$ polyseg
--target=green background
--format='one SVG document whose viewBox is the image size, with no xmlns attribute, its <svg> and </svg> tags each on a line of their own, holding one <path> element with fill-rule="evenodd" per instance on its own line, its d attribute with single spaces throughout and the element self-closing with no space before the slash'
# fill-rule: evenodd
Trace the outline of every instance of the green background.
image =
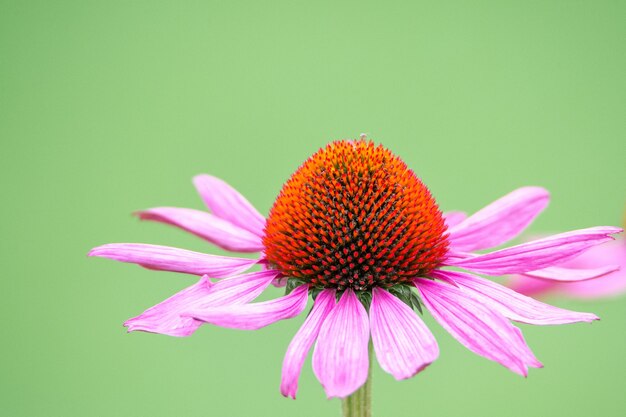
<svg viewBox="0 0 626 417">
<path fill-rule="evenodd" d="M 129 214 L 135 210 L 164 205 L 203 208 L 189 180 L 204 171 L 228 180 L 266 214 L 283 182 L 309 155 L 332 139 L 354 137 L 363 132 L 401 156 L 429 186 L 443 208 L 473 211 L 520 185 L 543 185 L 552 191 L 552 205 L 533 225 L 529 232 L 560 231 L 597 225 L 620 225 L 625 201 L 626 3 L 619 1 L 545 1 L 418 4 L 414 2 L 276 2 L 0 1 L 0 86 L 2 303 L 0 414 L 8 416 L 338 416 L 339 400 L 327 401 L 306 360 L 297 401 L 282 398 L 278 389 L 282 356 L 302 317 L 251 333 L 204 326 L 193 337 L 181 339 L 149 334 L 126 334 L 121 322 L 196 281 L 193 277 L 149 270 L 85 256 L 91 247 L 110 242 L 139 242 L 169 245 L 213 253 L 221 253 L 199 239 L 163 225 L 139 222 Z M 586 302 L 552 299 L 553 304 L 599 314 L 601 322 L 553 327 L 522 326 L 528 341 L 545 367 L 524 379 L 464 349 L 425 313 L 425 318 L 441 344 L 441 357 L 426 372 L 400 383 L 374 366 L 374 409 L 376 416 L 622 416 L 626 414 L 626 299 Z"/>
</svg>

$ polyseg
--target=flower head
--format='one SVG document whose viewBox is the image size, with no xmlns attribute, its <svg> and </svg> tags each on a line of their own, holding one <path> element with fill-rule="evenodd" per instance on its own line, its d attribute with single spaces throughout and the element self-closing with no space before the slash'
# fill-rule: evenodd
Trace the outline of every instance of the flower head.
<svg viewBox="0 0 626 417">
<path fill-rule="evenodd" d="M 560 266 L 596 245 L 613 239 L 609 236 L 622 230 L 614 227 L 597 227 L 560 234 L 515 246 L 481 254 L 475 252 L 496 247 L 518 236 L 546 206 L 550 195 L 540 187 L 526 187 L 514 191 L 469 217 L 457 212 L 442 214 L 427 187 L 400 159 L 385 148 L 363 140 L 334 141 L 307 160 L 285 184 L 265 221 L 247 200 L 220 179 L 199 175 L 194 182 L 211 213 L 188 209 L 162 207 L 139 212 L 140 218 L 175 225 L 228 250 L 260 253 L 258 259 L 216 256 L 161 246 L 134 244 L 110 244 L 93 249 L 90 254 L 143 265 L 150 268 L 200 275 L 200 281 L 125 323 L 129 330 L 139 330 L 186 337 L 204 323 L 239 329 L 255 329 L 301 314 L 312 294 L 313 307 L 288 347 L 283 364 L 281 393 L 295 398 L 299 375 L 307 354 L 314 344 L 313 369 L 329 397 L 347 397 L 366 381 L 368 370 L 368 344 L 371 340 L 380 366 L 397 379 L 410 378 L 436 360 L 439 352 L 437 342 L 416 312 L 423 305 L 446 330 L 468 349 L 525 376 L 529 368 L 542 366 L 510 320 L 539 325 L 594 321 L 596 315 L 569 311 L 544 304 L 477 275 L 531 273 L 544 279 L 583 280 L 595 277 L 599 271 L 581 272 Z M 287 295 L 255 304 L 251 302 L 271 285 L 287 284 Z M 256 263 L 264 265 L 262 271 L 243 273 Z"/>
<path fill-rule="evenodd" d="M 334 143 L 316 153 L 301 166 L 285 184 L 269 214 L 263 241 L 267 261 L 285 276 L 299 278 L 307 284 L 326 288 L 366 290 L 376 287 L 388 288 L 396 284 L 410 284 L 415 277 L 424 276 L 443 262 L 447 248 L 444 219 L 428 189 L 402 161 L 385 148 L 363 141 Z"/>
</svg>

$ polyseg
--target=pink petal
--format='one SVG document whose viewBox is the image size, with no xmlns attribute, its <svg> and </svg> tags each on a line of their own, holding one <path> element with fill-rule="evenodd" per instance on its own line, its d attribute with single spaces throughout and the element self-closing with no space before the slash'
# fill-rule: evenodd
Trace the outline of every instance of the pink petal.
<svg viewBox="0 0 626 417">
<path fill-rule="evenodd" d="M 583 229 L 560 234 L 511 247 L 486 254 L 464 259 L 450 258 L 446 261 L 446 265 L 461 267 L 479 273 L 490 275 L 497 275 L 521 273 L 538 270 L 556 265 L 575 257 L 592 247 L 614 239 L 608 235 L 621 232 L 619 228 L 606 226 Z"/>
<path fill-rule="evenodd" d="M 202 276 L 207 275 L 212 278 L 222 278 L 239 274 L 245 271 L 258 262 L 258 259 L 251 259 L 210 255 L 171 247 L 143 244 L 119 243 L 121 244 L 109 244 L 93 248 L 87 256 L 93 256 L 107 258 L 123 262 L 134 263 L 150 269 L 185 273 Z"/>
<path fill-rule="evenodd" d="M 513 277 L 507 285 L 516 291 L 533 297 L 542 296 L 548 293 L 555 293 L 579 299 L 590 299 L 615 296 L 626 292 L 626 241 L 619 239 L 593 248 L 581 255 L 563 264 L 570 271 L 581 273 L 596 271 L 602 272 L 603 268 L 600 266 L 616 263 L 621 269 L 609 273 L 599 278 L 580 282 L 557 282 L 535 278 L 537 271 Z"/>
<path fill-rule="evenodd" d="M 446 254 L 445 265 L 451 265 L 456 262 L 462 260 L 475 257 L 479 255 L 477 255 L 472 253 L 464 252 L 458 252 L 453 250 L 449 250 Z"/>
<path fill-rule="evenodd" d="M 206 297 L 199 299 L 197 303 L 187 305 L 187 309 L 194 308 L 200 309 L 219 306 L 243 304 L 250 302 L 259 296 L 271 283 L 280 273 L 276 270 L 263 270 L 226 278 L 214 283 L 211 291 Z"/>
<path fill-rule="evenodd" d="M 195 332 L 202 323 L 190 317 L 179 317 L 180 310 L 189 303 L 194 301 L 209 294 L 212 284 L 206 275 L 195 284 L 179 292 L 162 302 L 148 309 L 138 316 L 127 320 L 124 324 L 128 329 L 128 331 L 143 331 L 181 337 L 188 336 Z"/>
<path fill-rule="evenodd" d="M 206 275 L 197 283 L 185 289 L 164 301 L 148 309 L 140 315 L 130 319 L 124 323 L 129 331 L 143 331 L 174 336 L 189 336 L 203 323 L 188 316 L 180 316 L 183 311 L 193 307 L 198 308 L 234 304 L 244 304 L 258 297 L 277 275 L 278 271 L 260 271 L 225 279 L 213 284 Z"/>
<path fill-rule="evenodd" d="M 301 327 L 292 340 L 288 348 L 283 361 L 281 385 L 281 391 L 282 395 L 295 399 L 298 387 L 298 381 L 303 364 L 312 345 L 319 333 L 322 324 L 335 305 L 335 290 L 324 289 L 317 297 L 310 313 Z"/>
<path fill-rule="evenodd" d="M 555 286 L 560 283 L 537 278 L 533 278 L 523 275 L 513 275 L 510 280 L 506 282 L 506 286 L 521 294 L 532 297 L 540 297 L 553 291 Z"/>
<path fill-rule="evenodd" d="M 281 276 L 273 281 L 272 284 L 274 286 L 277 288 L 281 288 L 285 287 L 288 281 L 289 277 Z"/>
<path fill-rule="evenodd" d="M 527 366 L 536 367 L 541 366 L 524 341 L 519 330 L 498 312 L 486 308 L 481 302 L 454 286 L 426 279 L 418 279 L 414 281 L 422 297 L 422 300 L 435 319 L 456 339 L 467 348 L 473 352 L 499 363 L 520 375 L 527 376 Z"/>
<path fill-rule="evenodd" d="M 443 213 L 444 221 L 448 228 L 455 226 L 463 221 L 467 218 L 467 214 L 465 212 L 457 211 L 451 211 Z"/>
<path fill-rule="evenodd" d="M 199 175 L 194 177 L 193 181 L 201 197 L 211 212 L 217 216 L 230 222 L 260 237 L 264 236 L 265 219 L 241 194 L 221 179 L 208 175 Z"/>
<path fill-rule="evenodd" d="M 464 291 L 490 309 L 498 312 L 509 319 L 525 323 L 539 325 L 550 325 L 580 322 L 590 322 L 599 318 L 595 315 L 588 313 L 581 313 L 558 308 L 538 301 L 515 292 L 510 289 L 486 279 L 462 272 L 438 270 L 432 273 L 432 277 L 449 279 L 453 281 Z"/>
<path fill-rule="evenodd" d="M 449 236 L 450 248 L 457 251 L 473 251 L 495 247 L 516 237 L 540 214 L 549 202 L 549 193 L 545 189 L 538 187 L 522 187 L 497 200 L 449 229 Z"/>
<path fill-rule="evenodd" d="M 330 313 L 322 325 L 313 354 L 313 371 L 323 386 L 328 397 L 345 397 L 351 394 L 366 382 L 369 368 L 368 350 L 369 336 L 369 323 L 366 310 L 351 289 L 346 289 L 336 307 Z"/>
<path fill-rule="evenodd" d="M 537 368 L 543 368 L 543 364 L 537 359 L 532 351 L 527 344 L 520 329 L 516 327 L 511 325 L 511 327 L 516 335 L 516 339 L 517 345 L 520 350 L 520 357 L 522 361 L 530 367 Z"/>
<path fill-rule="evenodd" d="M 208 241 L 228 251 L 245 252 L 260 252 L 264 248 L 260 237 L 227 221 L 209 213 L 192 209 L 168 207 L 158 207 L 142 211 L 137 213 L 141 220 L 150 220 L 164 223 L 176 226 L 182 229 Z"/>
<path fill-rule="evenodd" d="M 439 351 L 435 338 L 417 314 L 403 302 L 383 289 L 374 287 L 370 309 L 370 325 L 373 344 L 378 361 L 383 369 L 399 380 L 409 378 L 413 376 L 424 369 L 438 357 Z"/>
<path fill-rule="evenodd" d="M 619 270 L 621 266 L 617 265 L 607 265 L 607 266 L 591 269 L 579 269 L 559 267 L 548 267 L 540 270 L 527 272 L 523 274 L 531 277 L 554 281 L 569 282 L 576 282 L 589 280 L 598 278 Z"/>
<path fill-rule="evenodd" d="M 247 330 L 255 330 L 271 324 L 277 321 L 294 317 L 302 312 L 306 305 L 308 297 L 308 285 L 301 285 L 294 290 L 288 295 L 268 301 L 250 304 L 222 306 L 203 308 L 190 308 L 183 313 L 183 315 L 193 317 L 198 320 L 208 323 L 223 327 Z"/>
</svg>

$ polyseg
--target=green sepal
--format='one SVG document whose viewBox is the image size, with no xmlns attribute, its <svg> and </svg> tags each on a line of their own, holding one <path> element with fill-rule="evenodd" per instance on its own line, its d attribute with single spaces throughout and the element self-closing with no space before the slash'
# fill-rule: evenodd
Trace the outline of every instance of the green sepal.
<svg viewBox="0 0 626 417">
<path fill-rule="evenodd" d="M 412 309 L 417 310 L 421 314 L 423 314 L 420 301 L 417 295 L 413 290 L 412 286 L 404 284 L 398 284 L 388 289 L 389 292 L 398 298 L 406 304 Z"/>
<path fill-rule="evenodd" d="M 388 291 L 394 295 L 410 307 L 412 307 L 411 295 L 412 291 L 407 285 L 402 284 L 398 284 L 389 288 Z"/>
<path fill-rule="evenodd" d="M 372 298 L 372 292 L 370 288 L 369 290 L 357 291 L 353 290 L 358 299 L 362 304 L 368 312 L 371 304 Z M 336 302 L 339 302 L 345 291 L 345 290 L 337 290 L 335 294 Z"/>
<path fill-rule="evenodd" d="M 317 297 L 324 289 L 323 287 L 311 287 L 309 290 L 309 294 L 311 294 L 313 300 L 315 301 Z"/>
<path fill-rule="evenodd" d="M 423 312 L 420 300 L 416 293 L 413 291 L 411 291 L 411 299 L 412 307 L 418 311 L 420 315 L 423 315 Z"/>
<path fill-rule="evenodd" d="M 285 295 L 287 295 L 291 293 L 294 289 L 306 283 L 305 281 L 300 278 L 290 277 L 292 278 L 288 278 L 287 283 L 285 289 Z"/>
<path fill-rule="evenodd" d="M 357 297 L 364 306 L 367 311 L 369 311 L 372 299 L 372 294 L 371 290 L 367 290 L 369 291 L 357 291 L 356 293 Z"/>
</svg>

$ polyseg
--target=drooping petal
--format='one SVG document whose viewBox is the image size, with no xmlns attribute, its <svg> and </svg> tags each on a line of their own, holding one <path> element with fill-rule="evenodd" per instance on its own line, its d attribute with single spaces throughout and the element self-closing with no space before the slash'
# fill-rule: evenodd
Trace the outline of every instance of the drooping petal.
<svg viewBox="0 0 626 417">
<path fill-rule="evenodd" d="M 448 228 L 451 228 L 455 226 L 463 221 L 467 218 L 467 214 L 465 212 L 457 211 L 450 211 L 443 213 L 443 217 L 446 224 Z"/>
<path fill-rule="evenodd" d="M 222 278 L 239 274 L 245 271 L 258 262 L 256 259 L 252 259 L 211 255 L 170 247 L 146 244 L 124 243 L 108 244 L 94 248 L 89 252 L 88 256 L 102 257 L 129 263 L 135 263 L 150 269 L 186 273 L 200 276 L 207 275 L 212 278 Z"/>
<path fill-rule="evenodd" d="M 351 394 L 367 381 L 369 366 L 368 352 L 369 334 L 369 322 L 366 310 L 351 289 L 347 289 L 336 306 L 330 313 L 322 325 L 314 350 L 312 362 L 315 375 L 321 383 L 328 397 L 345 397 Z"/>
<path fill-rule="evenodd" d="M 547 205 L 549 201 L 549 192 L 541 187 L 522 187 L 497 200 L 449 229 L 449 236 L 450 248 L 457 251 L 475 251 L 495 247 L 516 237 L 526 228 Z"/>
<path fill-rule="evenodd" d="M 532 297 L 540 297 L 550 293 L 554 289 L 555 285 L 559 285 L 559 283 L 547 280 L 535 278 L 520 274 L 512 276 L 509 280 L 506 281 L 506 286 L 521 294 Z"/>
<path fill-rule="evenodd" d="M 589 300 L 607 297 L 615 297 L 626 293 L 626 269 L 621 269 L 597 279 L 584 281 L 572 282 L 559 282 L 536 278 L 526 275 L 517 275 L 513 277 L 505 284 L 510 288 L 519 293 L 532 297 L 543 297 L 549 294 L 556 294 L 570 298 L 585 300 Z"/>
<path fill-rule="evenodd" d="M 162 334 L 179 337 L 188 336 L 195 332 L 202 323 L 190 317 L 180 317 L 180 312 L 187 304 L 192 302 L 209 294 L 212 284 L 206 275 L 195 284 L 181 291 L 162 302 L 148 309 L 138 316 L 128 320 L 123 324 L 130 331 L 142 331 Z"/>
<path fill-rule="evenodd" d="M 593 248 L 581 255 L 563 264 L 562 269 L 569 271 L 563 275 L 569 276 L 571 272 L 593 274 L 611 268 L 610 266 L 601 267 L 605 265 L 616 264 L 621 268 L 598 278 L 579 282 L 560 282 L 550 281 L 544 278 L 538 279 L 537 271 L 512 277 L 507 286 L 520 293 L 534 297 L 541 296 L 551 293 L 555 293 L 569 297 L 581 299 L 590 299 L 615 296 L 626 292 L 626 242 L 622 239 L 617 240 Z"/>
<path fill-rule="evenodd" d="M 446 260 L 446 265 L 461 267 L 479 273 L 490 275 L 499 275 L 521 273 L 537 270 L 557 265 L 579 255 L 593 246 L 612 240 L 611 234 L 620 233 L 622 229 L 614 227 L 594 227 L 560 234 L 511 247 L 486 254 L 464 259 L 452 258 Z"/>
<path fill-rule="evenodd" d="M 424 369 L 438 357 L 439 351 L 435 338 L 423 322 L 414 311 L 403 302 L 383 289 L 374 287 L 370 309 L 370 325 L 373 344 L 378 361 L 383 369 L 399 380 L 409 378 Z"/>
<path fill-rule="evenodd" d="M 294 317 L 301 313 L 306 306 L 308 295 L 308 285 L 301 285 L 295 289 L 288 295 L 268 301 L 258 303 L 201 308 L 191 308 L 185 311 L 183 315 L 193 317 L 198 320 L 208 323 L 223 327 L 247 330 L 255 330 L 271 324 L 277 321 Z"/>
<path fill-rule="evenodd" d="M 158 207 L 135 213 L 143 220 L 150 220 L 172 225 L 180 228 L 212 243 L 226 250 L 240 252 L 259 252 L 263 250 L 262 238 L 229 222 L 209 213 L 197 210 L 185 208 L 165 207 Z"/>
<path fill-rule="evenodd" d="M 537 367 L 541 366 L 527 346 L 517 328 L 498 312 L 487 308 L 479 301 L 455 286 L 426 279 L 415 279 L 415 283 L 422 297 L 422 300 L 435 319 L 456 339 L 467 348 L 473 352 L 499 363 L 520 375 L 527 376 L 527 366 Z"/>
<path fill-rule="evenodd" d="M 273 279 L 278 275 L 278 271 L 259 271 L 224 279 L 216 283 L 212 283 L 205 274 L 200 281 L 192 286 L 185 289 L 164 301 L 148 309 L 138 316 L 128 320 L 123 324 L 131 331 L 143 331 L 181 337 L 191 335 L 203 323 L 188 316 L 181 316 L 182 312 L 190 308 L 200 308 L 208 306 L 214 306 L 244 304 L 258 297 L 264 289 L 268 287 Z"/>
<path fill-rule="evenodd" d="M 527 366 L 535 368 L 542 368 L 543 364 L 537 359 L 532 351 L 526 342 L 520 329 L 514 326 L 511 326 L 517 338 L 517 345 L 521 351 L 519 353 L 522 360 Z"/>
<path fill-rule="evenodd" d="M 292 340 L 286 352 L 283 362 L 281 384 L 281 391 L 282 395 L 295 399 L 298 387 L 298 381 L 303 364 L 310 349 L 318 335 L 322 324 L 335 305 L 335 290 L 326 289 L 318 294 L 313 307 L 309 315 Z"/>
<path fill-rule="evenodd" d="M 539 270 L 526 272 L 525 275 L 536 278 L 554 281 L 567 282 L 576 282 L 589 280 L 598 278 L 616 271 L 620 269 L 620 265 L 606 265 L 606 266 L 590 269 L 579 269 L 560 267 L 549 267 Z"/>
<path fill-rule="evenodd" d="M 262 238 L 265 225 L 265 218 L 236 190 L 221 179 L 208 175 L 203 174 L 194 177 L 193 182 L 201 197 L 211 212 L 217 216 L 230 222 L 239 227 L 249 231 Z"/>
<path fill-rule="evenodd" d="M 474 298 L 478 299 L 487 308 L 498 312 L 509 319 L 525 323 L 539 325 L 550 325 L 580 322 L 590 322 L 599 318 L 595 315 L 590 313 L 581 313 L 558 308 L 538 301 L 523 295 L 503 286 L 483 278 L 466 273 L 454 271 L 444 271 L 440 270 L 432 273 L 434 278 L 445 278 L 453 281 L 464 291 Z"/>
<path fill-rule="evenodd" d="M 211 291 L 206 297 L 198 299 L 196 303 L 187 305 L 187 309 L 193 308 L 198 309 L 228 305 L 233 305 L 244 304 L 250 302 L 259 296 L 271 283 L 280 273 L 276 270 L 263 270 L 226 278 L 213 284 Z"/>
</svg>

